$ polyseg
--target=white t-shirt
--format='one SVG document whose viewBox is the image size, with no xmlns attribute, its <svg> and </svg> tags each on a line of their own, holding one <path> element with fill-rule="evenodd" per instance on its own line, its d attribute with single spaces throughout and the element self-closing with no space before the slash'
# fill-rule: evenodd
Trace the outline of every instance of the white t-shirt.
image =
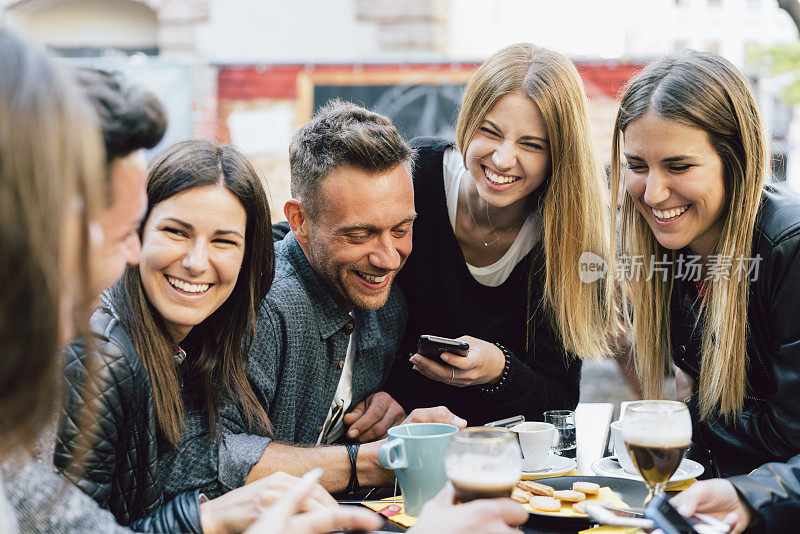
<svg viewBox="0 0 800 534">
<path fill-rule="evenodd" d="M 493 264 L 482 267 L 473 266 L 467 263 L 467 267 L 474 278 L 483 285 L 493 287 L 501 285 L 508 277 L 515 267 L 533 248 L 536 243 L 541 239 L 542 225 L 541 214 L 536 210 L 528 216 L 514 241 L 505 254 Z M 468 172 L 464 165 L 461 153 L 453 147 L 445 151 L 443 155 L 443 176 L 446 200 L 449 218 L 451 225 L 455 231 L 459 187 L 462 179 Z"/>
<path fill-rule="evenodd" d="M 353 362 L 357 348 L 356 344 L 358 329 L 353 311 L 350 315 L 355 326 L 350 335 L 347 352 L 342 369 L 342 373 L 332 403 L 318 439 L 317 445 L 322 445 L 334 443 L 344 432 L 343 416 L 350 408 L 352 401 L 352 380 Z M 332 422 L 333 414 L 337 414 L 336 420 Z M 331 426 L 330 430 L 327 429 Z"/>
</svg>

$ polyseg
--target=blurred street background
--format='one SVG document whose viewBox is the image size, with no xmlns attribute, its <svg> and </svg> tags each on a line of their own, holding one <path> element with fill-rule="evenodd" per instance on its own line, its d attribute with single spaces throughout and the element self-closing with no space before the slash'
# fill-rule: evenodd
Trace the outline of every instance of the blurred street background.
<svg viewBox="0 0 800 534">
<path fill-rule="evenodd" d="M 728 58 L 748 76 L 759 102 L 770 139 L 773 178 L 800 192 L 800 102 L 798 29 L 800 2 L 795 0 L 293 0 L 0 0 L 0 18 L 11 20 L 67 61 L 122 72 L 155 92 L 168 108 L 170 125 L 164 144 L 193 137 L 217 139 L 235 144 L 253 160 L 265 178 L 275 217 L 282 217 L 282 205 L 288 197 L 288 142 L 293 132 L 330 98 L 346 98 L 391 116 L 407 139 L 421 134 L 451 137 L 463 86 L 475 67 L 498 48 L 524 40 L 559 52 L 573 59 L 583 78 L 590 101 L 593 135 L 601 165 L 610 161 L 610 136 L 621 87 L 636 70 L 660 55 L 690 48 L 714 51 Z M 612 361 L 585 366 L 582 400 L 623 400 L 633 396 Z"/>
</svg>

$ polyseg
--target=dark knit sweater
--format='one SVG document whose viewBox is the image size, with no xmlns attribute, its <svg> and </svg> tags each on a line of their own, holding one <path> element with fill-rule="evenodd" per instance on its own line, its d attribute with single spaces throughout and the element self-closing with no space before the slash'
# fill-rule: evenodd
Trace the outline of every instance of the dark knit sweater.
<svg viewBox="0 0 800 534">
<path fill-rule="evenodd" d="M 529 350 L 526 350 L 527 287 L 531 258 L 541 258 L 541 247 L 536 247 L 517 265 L 504 283 L 496 287 L 483 286 L 470 273 L 448 217 L 443 179 L 443 152 L 453 144 L 441 139 L 419 137 L 411 142 L 418 152 L 413 175 L 417 218 L 413 232 L 413 251 L 397 279 L 407 299 L 409 317 L 401 348 L 402 352 L 393 369 L 386 388 L 408 411 L 414 408 L 443 404 L 473 425 L 521 414 L 528 420 L 543 420 L 543 411 L 554 409 L 574 409 L 579 399 L 580 360 L 566 353 L 538 305 L 541 300 L 541 282 L 534 283 L 531 301 L 536 309 L 533 318 L 536 329 Z M 496 392 L 488 393 L 475 386 L 461 388 L 428 379 L 411 368 L 408 356 L 416 351 L 416 341 L 421 334 L 455 337 L 467 335 L 502 345 L 513 352 L 504 385 Z"/>
</svg>

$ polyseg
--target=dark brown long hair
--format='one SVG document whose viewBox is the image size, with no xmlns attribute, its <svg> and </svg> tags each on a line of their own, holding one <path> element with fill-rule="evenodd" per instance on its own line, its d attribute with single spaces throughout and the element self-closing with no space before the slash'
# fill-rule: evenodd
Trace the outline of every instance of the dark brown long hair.
<svg viewBox="0 0 800 534">
<path fill-rule="evenodd" d="M 211 315 L 191 331 L 192 349 L 185 362 L 184 387 L 187 397 L 182 398 L 171 342 L 158 312 L 149 301 L 142 285 L 138 266 L 129 267 L 121 281 L 111 289 L 111 298 L 122 323 L 131 338 L 149 374 L 153 386 L 155 414 L 159 429 L 173 446 L 177 446 L 184 423 L 184 401 L 196 403 L 205 409 L 210 431 L 214 436 L 221 401 L 224 396 L 234 401 L 244 414 L 251 433 L 265 435 L 271 431 L 268 417 L 253 392 L 245 374 L 244 361 L 254 333 L 257 310 L 271 284 L 274 274 L 274 251 L 269 208 L 262 182 L 250 162 L 234 147 L 201 140 L 194 140 L 174 144 L 157 154 L 150 165 L 147 187 L 148 209 L 142 229 L 154 207 L 164 200 L 191 188 L 212 185 L 222 185 L 238 199 L 247 214 L 244 258 L 234 290 L 228 299 Z"/>
<path fill-rule="evenodd" d="M 87 225 L 98 209 L 103 191 L 104 161 L 100 135 L 94 114 L 81 96 L 71 77 L 42 51 L 8 28 L 0 25 L 0 190 L 0 279 L 5 281 L 0 299 L 0 458 L 33 446 L 42 430 L 51 422 L 59 395 L 60 371 L 58 348 L 66 332 L 86 329 L 89 299 L 88 288 Z"/>
</svg>

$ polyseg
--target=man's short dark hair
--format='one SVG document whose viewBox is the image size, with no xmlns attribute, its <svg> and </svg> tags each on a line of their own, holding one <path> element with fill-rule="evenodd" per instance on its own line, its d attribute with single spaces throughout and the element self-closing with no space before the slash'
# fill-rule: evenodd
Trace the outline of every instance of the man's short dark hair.
<svg viewBox="0 0 800 534">
<path fill-rule="evenodd" d="M 291 194 L 301 201 L 312 218 L 316 216 L 320 208 L 319 189 L 322 180 L 339 166 L 350 166 L 372 173 L 382 173 L 390 170 L 400 164 L 405 164 L 410 173 L 413 162 L 414 152 L 402 138 L 396 128 L 388 117 L 348 102 L 337 99 L 329 102 L 318 111 L 313 118 L 297 131 L 291 140 L 290 153 Z"/>
<path fill-rule="evenodd" d="M 96 69 L 78 69 L 77 78 L 87 97 L 97 112 L 106 150 L 107 161 L 111 162 L 114 158 L 126 156 L 135 150 L 152 148 L 163 138 L 167 125 L 167 119 L 165 111 L 158 99 L 153 93 L 127 81 L 120 73 L 114 73 Z"/>
</svg>

